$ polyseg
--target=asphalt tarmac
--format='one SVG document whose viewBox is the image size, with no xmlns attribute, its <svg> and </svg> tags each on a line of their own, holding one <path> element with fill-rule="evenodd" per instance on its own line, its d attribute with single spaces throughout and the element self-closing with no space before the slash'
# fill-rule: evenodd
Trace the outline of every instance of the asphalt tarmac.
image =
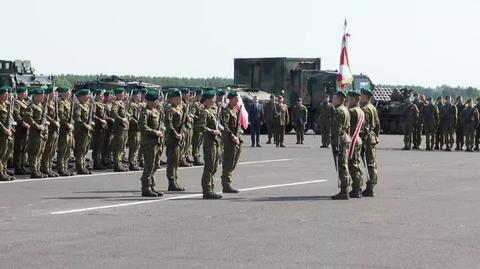
<svg viewBox="0 0 480 269">
<path fill-rule="evenodd" d="M 338 192 L 337 180 L 330 149 L 320 149 L 320 136 L 307 135 L 305 145 L 295 145 L 295 135 L 288 135 L 285 149 L 262 143 L 263 148 L 250 148 L 249 137 L 244 137 L 245 142 L 239 165 L 234 173 L 234 186 L 242 190 L 239 194 L 225 194 L 222 200 L 202 200 L 200 182 L 202 167 L 185 168 L 179 171 L 179 183 L 188 189 L 182 193 L 167 193 L 163 199 L 140 198 L 140 172 L 115 173 L 107 171 L 88 176 L 36 180 L 22 179 L 7 183 L 0 183 L 0 268 L 413 268 L 480 268 L 480 179 L 478 168 L 480 153 L 450 152 L 402 151 L 402 136 L 382 136 L 378 147 L 379 179 L 375 198 L 351 199 L 347 201 L 333 201 L 328 198 Z M 156 173 L 157 186 L 162 190 L 166 189 L 165 168 Z M 220 181 L 215 188 L 221 192 Z"/>
</svg>

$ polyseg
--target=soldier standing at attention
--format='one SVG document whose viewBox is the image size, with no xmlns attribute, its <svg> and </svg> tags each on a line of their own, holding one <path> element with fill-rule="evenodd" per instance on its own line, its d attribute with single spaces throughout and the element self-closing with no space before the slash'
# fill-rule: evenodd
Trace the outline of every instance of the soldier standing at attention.
<svg viewBox="0 0 480 269">
<path fill-rule="evenodd" d="M 425 138 L 426 142 L 426 146 L 425 150 L 429 151 L 433 150 L 434 144 L 435 134 L 439 124 L 439 111 L 436 105 L 432 103 L 432 97 L 428 97 L 425 106 L 423 106 L 421 113 L 424 126 Z"/>
<path fill-rule="evenodd" d="M 184 139 L 183 144 L 182 151 L 182 155 L 179 167 L 191 167 L 193 162 L 194 161 L 190 159 L 191 145 L 192 147 L 193 125 L 192 109 L 191 100 L 192 96 L 190 94 L 190 90 L 187 88 L 181 88 L 182 98 L 182 104 L 183 114 L 185 114 L 185 128 L 182 139 Z M 189 111 L 186 110 L 189 109 Z"/>
<path fill-rule="evenodd" d="M 479 146 L 480 142 L 480 125 L 479 123 L 476 127 L 475 138 L 475 151 L 476 151 L 480 150 Z M 479 97 L 476 99 L 477 103 L 475 106 L 475 107 L 480 114 L 480 97 Z"/>
<path fill-rule="evenodd" d="M 17 124 L 14 134 L 14 138 L 13 161 L 15 173 L 17 175 L 25 175 L 29 174 L 26 170 L 27 148 L 27 141 L 30 126 L 24 121 L 24 115 L 29 105 L 27 87 L 18 87 L 16 93 L 17 91 L 17 98 L 14 109 L 13 116 Z"/>
<path fill-rule="evenodd" d="M 215 91 L 207 91 L 202 94 L 202 96 L 204 107 L 200 115 L 199 121 L 204 134 L 203 147 L 204 157 L 205 163 L 201 180 L 203 192 L 203 199 L 221 199 L 222 196 L 214 192 L 214 178 L 217 170 L 220 152 L 219 148 L 221 137 L 220 138 L 219 121 L 219 115 L 221 107 L 216 108 L 214 99 L 215 95 Z"/>
<path fill-rule="evenodd" d="M 145 109 L 141 115 L 139 122 L 139 127 L 142 133 L 143 154 L 145 157 L 144 167 L 141 178 L 141 186 L 142 196 L 147 197 L 160 197 L 164 195 L 163 192 L 155 190 L 155 181 L 154 176 L 156 171 L 160 165 L 160 158 L 162 153 L 164 140 L 164 134 L 161 128 L 161 112 L 156 108 L 157 104 L 156 103 L 159 97 L 158 92 L 150 91 L 145 96 L 145 100 L 146 104 Z"/>
<path fill-rule="evenodd" d="M 405 111 L 404 130 L 404 142 L 405 146 L 404 146 L 403 150 L 410 150 L 412 147 L 412 140 L 414 133 L 414 126 L 418 123 L 419 119 L 419 112 L 417 106 L 412 103 L 409 96 L 405 98 L 406 107 Z"/>
<path fill-rule="evenodd" d="M 129 171 L 138 171 L 141 169 L 138 165 L 138 159 L 140 144 L 140 129 L 138 123 L 141 113 L 142 107 L 140 101 L 139 89 L 134 89 L 132 92 L 129 110 L 128 114 L 130 115 L 130 118 L 128 134 L 128 149 L 129 149 L 128 153 Z"/>
<path fill-rule="evenodd" d="M 72 134 L 74 128 L 72 124 L 73 118 L 72 109 L 74 105 L 73 101 L 70 99 L 71 97 L 69 89 L 61 87 L 57 89 L 60 97 L 58 111 L 59 121 L 60 125 L 59 132 L 57 152 L 57 169 L 60 176 L 71 176 L 74 174 L 68 171 L 68 161 L 70 157 L 73 145 L 73 132 Z"/>
<path fill-rule="evenodd" d="M 457 122 L 458 118 L 457 107 L 451 103 L 451 97 L 446 95 L 445 100 L 445 104 L 443 108 L 443 116 L 441 119 L 442 124 L 443 132 L 444 143 L 446 147 L 445 151 L 450 151 L 454 143 L 455 129 Z"/>
<path fill-rule="evenodd" d="M 321 132 L 322 142 L 321 148 L 328 148 L 331 138 L 331 131 L 330 129 L 332 125 L 332 120 L 335 109 L 332 103 L 329 102 L 330 97 L 327 93 L 323 93 L 322 101 L 319 107 L 317 119 L 317 129 Z"/>
<path fill-rule="evenodd" d="M 100 89 L 96 89 L 94 92 L 95 97 L 94 104 L 95 110 L 93 114 L 93 122 L 94 122 L 92 138 L 92 148 L 93 170 L 102 170 L 107 168 L 102 165 L 102 154 L 104 145 L 105 137 L 105 129 L 107 128 L 106 113 L 106 106 L 103 101 L 104 96 L 104 90 Z"/>
<path fill-rule="evenodd" d="M 455 136 L 456 146 L 455 150 L 458 151 L 462 151 L 463 149 L 464 142 L 463 123 L 461 120 L 457 120 L 457 122 L 455 126 Z M 459 118 L 462 112 L 465 107 L 462 96 L 458 96 L 456 99 L 456 104 L 455 104 L 457 111 L 457 116 L 458 114 Z"/>
<path fill-rule="evenodd" d="M 194 121 L 193 126 L 192 146 L 193 166 L 200 166 L 205 164 L 201 160 L 201 149 L 203 141 L 203 134 L 199 119 L 203 109 L 203 105 L 201 101 L 202 99 L 202 94 L 203 92 L 201 88 L 195 89 L 196 97 L 192 105 L 192 113 Z"/>
<path fill-rule="evenodd" d="M 439 123 L 436 129 L 435 142 L 435 150 L 442 150 L 444 141 L 443 138 L 443 130 L 442 121 L 444 109 L 443 110 L 444 106 L 442 96 L 438 97 L 435 104 L 438 108 L 439 112 Z"/>
<path fill-rule="evenodd" d="M 238 100 L 238 93 L 235 91 L 230 91 L 227 96 L 229 103 L 223 110 L 222 118 L 223 126 L 222 137 L 224 148 L 224 156 L 222 166 L 222 177 L 221 175 L 223 190 L 224 193 L 238 193 L 238 190 L 232 187 L 232 173 L 237 165 L 241 150 L 241 145 L 243 142 L 240 137 L 241 129 L 239 117 L 240 117 L 240 112 L 237 108 Z"/>
<path fill-rule="evenodd" d="M 5 86 L 0 88 L 0 135 L 0 181 L 11 181 L 15 179 L 13 176 L 9 176 L 6 172 L 5 174 L 7 161 L 10 158 L 8 153 L 12 151 L 13 147 L 13 132 L 11 127 L 6 126 L 10 120 L 10 115 L 9 106 L 7 101 L 11 87 Z"/>
<path fill-rule="evenodd" d="M 74 143 L 75 141 L 74 151 L 76 166 L 77 174 L 83 175 L 87 174 L 91 174 L 92 172 L 86 168 L 86 155 L 90 147 L 91 138 L 93 129 L 90 123 L 89 115 L 91 107 L 89 103 L 90 99 L 89 90 L 87 89 L 82 89 L 76 93 L 78 101 L 74 108 Z"/>
<path fill-rule="evenodd" d="M 363 134 L 364 129 L 365 115 L 363 111 L 359 105 L 360 97 L 360 93 L 355 91 L 348 92 L 350 121 L 350 135 L 352 139 L 352 143 L 354 143 L 354 147 L 352 148 L 353 152 L 350 154 L 348 162 L 350 175 L 352 180 L 352 189 L 349 194 L 349 198 L 362 198 L 362 192 L 363 182 L 361 166 L 361 152 L 363 145 L 361 137 Z"/>
<path fill-rule="evenodd" d="M 31 90 L 33 97 L 33 102 L 29 105 L 28 109 L 24 115 L 25 122 L 31 126 L 28 139 L 29 143 L 28 152 L 28 157 L 31 173 L 31 178 L 43 178 L 48 176 L 43 174 L 40 171 L 40 163 L 41 157 L 45 148 L 45 143 L 47 139 L 48 135 L 48 126 L 44 125 L 43 122 L 44 108 L 43 104 L 44 100 L 44 93 L 43 89 L 39 88 L 35 88 Z"/>
<path fill-rule="evenodd" d="M 145 97 L 148 90 L 145 88 L 141 88 L 139 89 L 140 95 L 140 105 L 143 111 L 144 108 L 145 110 L 146 102 L 145 104 L 146 100 Z M 144 166 L 143 147 L 143 143 L 140 143 L 140 145 L 138 159 L 139 166 L 142 167 Z M 143 141 L 143 132 L 141 132 L 140 141 Z M 162 113 L 163 111 L 163 105 L 162 107 Z"/>
<path fill-rule="evenodd" d="M 423 117 L 421 114 L 424 103 L 420 98 L 419 94 L 415 92 L 414 97 L 413 103 L 417 108 L 419 112 L 419 119 L 414 126 L 413 137 L 413 149 L 420 149 L 421 142 L 422 138 L 423 124 Z"/>
<path fill-rule="evenodd" d="M 365 116 L 365 121 L 364 132 L 362 133 L 363 149 L 364 161 L 366 162 L 368 170 L 368 180 L 366 183 L 366 189 L 362 192 L 362 196 L 367 197 L 374 197 L 374 188 L 377 183 L 378 179 L 377 165 L 376 160 L 376 146 L 379 142 L 380 122 L 377 110 L 371 103 L 370 100 L 373 95 L 373 93 L 369 90 L 361 88 L 361 106 Z"/>
<path fill-rule="evenodd" d="M 102 165 L 106 168 L 111 168 L 112 164 L 112 151 L 111 146 L 113 129 L 115 121 L 112 115 L 112 108 L 114 100 L 112 94 L 112 90 L 106 90 L 103 95 L 103 100 L 107 124 L 104 133 L 104 142 L 102 150 Z"/>
<path fill-rule="evenodd" d="M 281 94 L 278 97 L 278 102 L 275 106 L 277 114 L 275 117 L 275 126 L 274 130 L 276 143 L 276 147 L 285 147 L 284 144 L 284 138 L 286 126 L 289 124 L 289 114 L 288 107 L 284 102 L 284 98 Z"/>
<path fill-rule="evenodd" d="M 182 150 L 181 145 L 183 137 L 181 131 L 183 111 L 181 93 L 178 89 L 172 89 L 168 96 L 168 100 L 169 104 L 166 104 L 165 111 L 166 142 L 167 168 L 166 173 L 169 184 L 168 191 L 185 191 L 185 188 L 179 186 L 177 182 L 178 178 L 178 168 L 182 158 Z"/>
<path fill-rule="evenodd" d="M 220 115 L 223 115 L 223 111 L 226 104 L 225 103 L 226 94 L 225 91 L 221 90 L 220 89 L 217 93 L 216 101 L 216 105 L 220 110 Z M 219 142 L 219 164 L 222 164 L 223 160 L 223 151 L 224 153 L 223 146 L 223 139 L 220 139 Z M 220 116 L 220 120 L 219 124 L 223 126 L 222 118 Z"/>
<path fill-rule="evenodd" d="M 111 115 L 114 120 L 113 130 L 112 131 L 113 135 L 112 140 L 113 168 L 115 172 L 124 172 L 128 171 L 128 168 L 124 167 L 122 163 L 122 157 L 127 141 L 127 134 L 129 127 L 129 120 L 126 101 L 124 101 L 125 95 L 125 88 L 117 88 L 114 90 L 115 96 L 115 101 L 112 106 L 112 111 Z"/>
<path fill-rule="evenodd" d="M 473 150 L 475 134 L 475 130 L 478 125 L 479 121 L 479 113 L 476 108 L 472 106 L 472 100 L 468 99 L 465 106 L 460 115 L 460 120 L 458 120 L 462 122 L 463 129 L 463 133 L 465 137 L 466 152 L 472 152 Z"/>
<path fill-rule="evenodd" d="M 271 94 L 273 95 L 270 95 L 270 99 L 269 102 L 265 103 L 263 113 L 264 111 L 264 121 L 266 125 L 268 137 L 268 142 L 267 140 L 266 144 L 272 144 L 271 140 L 273 136 L 273 132 L 274 118 L 275 95 Z"/>
<path fill-rule="evenodd" d="M 348 150 L 351 142 L 350 131 L 350 115 L 348 109 L 344 106 L 346 95 L 343 91 L 337 91 L 333 99 L 333 104 L 335 108 L 335 111 L 333 116 L 331 132 L 332 136 L 332 152 L 335 158 L 340 185 L 340 192 L 330 198 L 333 200 L 348 200 L 349 198 L 348 188 L 350 185 L 351 179 L 348 162 Z"/>
<path fill-rule="evenodd" d="M 52 170 L 52 161 L 57 149 L 59 130 L 60 126 L 58 116 L 58 102 L 55 90 L 53 86 L 49 86 L 45 91 L 45 101 L 48 102 L 46 115 L 48 123 L 48 137 L 46 142 L 44 151 L 42 155 L 41 164 L 41 172 L 49 177 L 57 177 L 60 175 Z"/>
<path fill-rule="evenodd" d="M 292 112 L 292 119 L 294 126 L 296 134 L 296 138 L 297 140 L 296 144 L 303 144 L 304 140 L 305 129 L 305 125 L 307 122 L 307 117 L 308 113 L 307 108 L 303 105 L 302 100 L 303 99 L 299 98 L 298 97 L 296 105 L 293 107 Z"/>
</svg>

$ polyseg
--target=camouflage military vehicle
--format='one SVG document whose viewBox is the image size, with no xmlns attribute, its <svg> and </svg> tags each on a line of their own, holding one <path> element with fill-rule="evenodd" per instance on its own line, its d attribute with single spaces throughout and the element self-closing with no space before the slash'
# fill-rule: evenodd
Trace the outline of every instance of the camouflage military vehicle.
<svg viewBox="0 0 480 269">
<path fill-rule="evenodd" d="M 109 77 L 100 77 L 93 81 L 84 81 L 75 83 L 72 91 L 75 92 L 81 89 L 114 89 L 120 87 L 130 90 L 136 88 L 144 88 L 160 90 L 163 88 L 159 85 L 137 81 L 129 81 L 116 76 L 111 76 Z"/>
<path fill-rule="evenodd" d="M 35 69 L 31 66 L 31 62 L 27 60 L 20 60 L 10 61 L 0 60 L 0 86 L 10 86 L 15 88 L 21 86 L 31 87 L 34 86 L 45 86 L 53 84 L 53 77 L 39 74 L 35 74 Z"/>
<path fill-rule="evenodd" d="M 407 88 L 397 89 L 392 88 L 383 86 L 377 86 L 375 89 L 373 99 L 374 97 L 374 103 L 378 111 L 381 123 L 382 133 L 391 134 L 398 134 L 403 133 L 403 122 L 405 113 L 406 105 L 406 99 L 411 97 L 412 90 Z"/>
</svg>

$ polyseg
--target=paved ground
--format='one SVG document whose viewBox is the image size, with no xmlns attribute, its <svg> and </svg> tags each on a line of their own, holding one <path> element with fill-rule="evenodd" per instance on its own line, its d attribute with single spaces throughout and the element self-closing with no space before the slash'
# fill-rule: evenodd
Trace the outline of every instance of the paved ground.
<svg viewBox="0 0 480 269">
<path fill-rule="evenodd" d="M 235 172 L 235 186 L 244 190 L 237 195 L 225 195 L 221 201 L 205 201 L 199 198 L 201 168 L 181 169 L 180 182 L 188 188 L 187 193 L 168 193 L 165 199 L 152 200 L 139 197 L 139 171 L 122 174 L 107 173 L 84 177 L 18 181 L 0 184 L 0 268 L 311 268 L 480 268 L 480 181 L 478 175 L 479 153 L 449 152 L 401 151 L 401 136 L 383 136 L 378 153 L 381 172 L 376 198 L 367 198 L 345 201 L 332 201 L 327 198 L 338 191 L 330 150 L 319 149 L 319 138 L 309 134 L 305 145 L 294 145 L 294 136 L 288 136 L 287 149 L 278 149 L 268 145 L 261 148 L 244 147 L 239 167 Z M 166 187 L 165 172 L 162 168 L 156 175 L 161 189 Z"/>
</svg>

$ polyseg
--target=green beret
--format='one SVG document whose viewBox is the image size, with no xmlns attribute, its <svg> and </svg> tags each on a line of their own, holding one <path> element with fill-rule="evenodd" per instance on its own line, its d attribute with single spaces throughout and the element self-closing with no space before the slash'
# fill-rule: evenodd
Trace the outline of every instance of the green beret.
<svg viewBox="0 0 480 269">
<path fill-rule="evenodd" d="M 9 88 L 11 87 L 8 86 L 4 86 L 0 88 L 0 94 L 4 94 L 8 92 L 9 92 Z"/>
<path fill-rule="evenodd" d="M 8 87 L 8 91 L 9 93 L 13 93 L 14 92 L 14 88 L 12 87 Z"/>
<path fill-rule="evenodd" d="M 54 92 L 54 87 L 52 86 L 48 86 L 44 91 L 45 94 L 49 94 L 53 92 Z"/>
<path fill-rule="evenodd" d="M 205 91 L 202 95 L 202 99 L 209 99 L 215 97 L 216 93 L 216 91 L 212 90 L 208 91 Z"/>
<path fill-rule="evenodd" d="M 141 94 L 145 94 L 149 91 L 145 88 L 140 88 L 139 91 Z"/>
<path fill-rule="evenodd" d="M 203 89 L 201 88 L 196 88 L 195 91 L 196 94 L 199 95 L 200 95 L 204 92 L 210 91 L 214 89 L 208 88 Z"/>
<path fill-rule="evenodd" d="M 120 94 L 125 92 L 125 89 L 121 87 L 119 87 L 113 90 L 114 94 Z"/>
<path fill-rule="evenodd" d="M 23 87 L 18 87 L 16 90 L 17 93 L 23 93 L 27 91 L 28 90 L 27 87 L 21 86 Z"/>
<path fill-rule="evenodd" d="M 30 91 L 30 94 L 35 95 L 37 95 L 44 94 L 44 90 L 42 88 L 38 87 L 34 88 L 33 87 Z"/>
<path fill-rule="evenodd" d="M 96 89 L 92 91 L 94 92 L 93 93 L 96 95 L 102 95 L 105 90 L 103 89 Z"/>
<path fill-rule="evenodd" d="M 76 94 L 77 97 L 87 95 L 91 92 L 90 91 L 89 89 L 81 89 L 83 90 L 79 90 Z"/>
<path fill-rule="evenodd" d="M 110 89 L 106 89 L 103 93 L 104 96 L 108 96 L 112 94 L 112 90 Z"/>
<path fill-rule="evenodd" d="M 159 94 L 155 91 L 148 91 L 145 96 L 145 99 L 149 101 L 155 101 L 159 98 Z"/>
<path fill-rule="evenodd" d="M 366 95 L 371 97 L 372 95 L 373 97 L 373 94 L 371 90 L 363 88 L 361 88 L 361 94 Z"/>
<path fill-rule="evenodd" d="M 359 97 L 360 95 L 361 94 L 357 91 L 350 91 L 346 94 L 349 96 L 354 97 Z"/>
<path fill-rule="evenodd" d="M 132 95 L 136 95 L 140 93 L 139 89 L 137 88 L 136 88 L 132 90 Z"/>
<path fill-rule="evenodd" d="M 171 89 L 170 90 L 168 93 L 168 96 L 171 97 L 177 97 L 181 95 L 181 91 L 175 88 Z"/>
<path fill-rule="evenodd" d="M 227 98 L 230 99 L 231 99 L 238 96 L 238 92 L 234 90 L 232 90 L 227 94 Z"/>
<path fill-rule="evenodd" d="M 61 93 L 66 92 L 70 91 L 69 90 L 68 88 L 64 87 L 58 87 L 57 90 L 57 92 Z"/>
<path fill-rule="evenodd" d="M 181 91 L 182 94 L 186 94 L 190 93 L 190 90 L 187 88 L 182 88 Z"/>
<path fill-rule="evenodd" d="M 345 98 L 347 97 L 346 93 L 344 91 L 338 90 L 335 94 L 335 95 Z"/>
<path fill-rule="evenodd" d="M 217 96 L 225 96 L 226 94 L 227 93 L 223 90 L 219 90 L 218 89 Z"/>
<path fill-rule="evenodd" d="M 443 98 L 448 99 L 451 97 L 448 95 L 447 95 Z"/>
</svg>

